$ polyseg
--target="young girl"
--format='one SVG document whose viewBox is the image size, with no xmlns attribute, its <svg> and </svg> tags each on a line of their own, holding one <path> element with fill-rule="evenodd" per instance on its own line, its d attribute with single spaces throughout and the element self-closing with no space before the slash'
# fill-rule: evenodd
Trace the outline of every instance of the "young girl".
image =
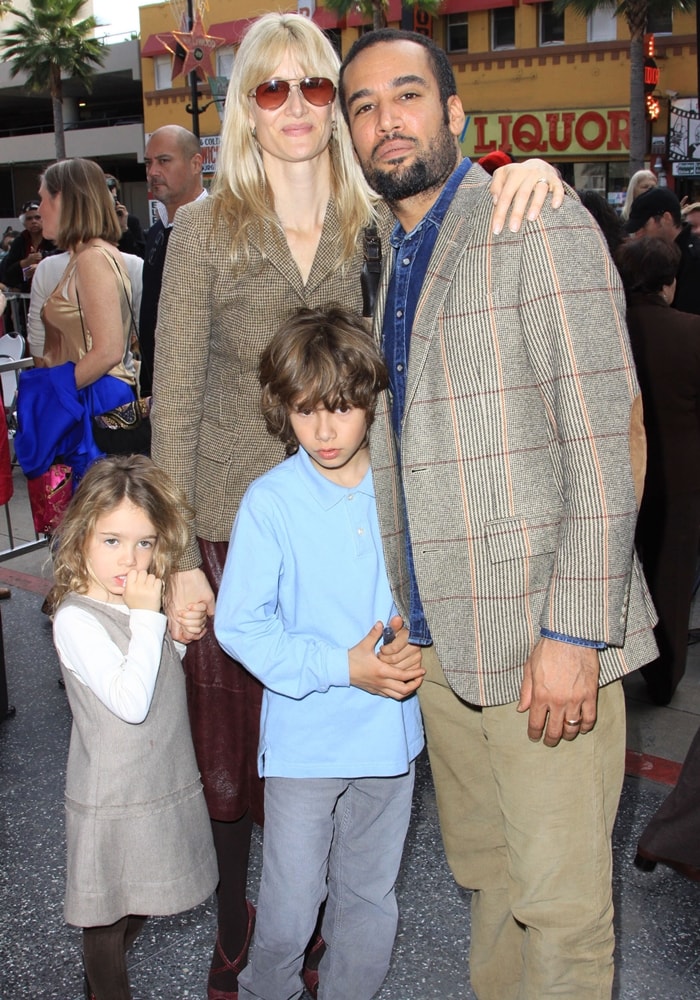
<svg viewBox="0 0 700 1000">
<path fill-rule="evenodd" d="M 181 497 L 165 475 L 141 455 L 100 460 L 88 470 L 63 519 L 54 543 L 54 587 L 50 596 L 55 613 L 54 636 L 73 717 L 66 783 L 67 884 L 64 914 L 67 922 L 83 928 L 83 955 L 90 996 L 96 1000 L 131 1000 L 125 954 L 149 915 L 175 914 L 203 902 L 216 887 L 217 869 L 209 821 L 189 730 L 184 679 L 178 652 L 167 631 L 162 606 L 164 588 L 189 538 Z M 203 604 L 183 613 L 192 621 L 206 616 Z"/>
</svg>

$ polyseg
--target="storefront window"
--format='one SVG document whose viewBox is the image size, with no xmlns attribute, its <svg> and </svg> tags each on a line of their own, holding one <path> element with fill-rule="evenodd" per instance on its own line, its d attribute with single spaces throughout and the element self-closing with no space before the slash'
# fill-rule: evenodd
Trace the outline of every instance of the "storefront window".
<svg viewBox="0 0 700 1000">
<path fill-rule="evenodd" d="M 605 197 L 606 190 L 606 163 L 593 162 L 595 163 L 574 163 L 574 176 L 575 186 L 577 190 L 594 190 Z"/>
<path fill-rule="evenodd" d="M 495 8 L 491 12 L 492 36 L 492 49 L 514 48 L 515 44 L 515 9 L 511 7 Z"/>
<path fill-rule="evenodd" d="M 615 16 L 615 4 L 610 4 L 612 5 L 599 7 L 594 11 L 588 15 L 587 26 L 587 40 L 590 42 L 598 42 L 616 40 L 617 36 L 617 19 Z"/>
<path fill-rule="evenodd" d="M 540 45 L 560 44 L 564 42 L 564 13 L 555 13 L 553 2 L 546 2 L 539 5 L 539 41 Z"/>
<path fill-rule="evenodd" d="M 671 34 L 673 30 L 673 15 L 669 4 L 668 9 L 656 11 L 649 10 L 647 17 L 647 33 L 654 34 Z"/>
<path fill-rule="evenodd" d="M 172 58 L 170 54 L 154 56 L 155 90 L 164 90 L 172 88 Z"/>
<path fill-rule="evenodd" d="M 464 13 L 452 14 L 447 16 L 447 52 L 468 51 L 468 16 L 466 12 Z"/>
<path fill-rule="evenodd" d="M 225 46 L 216 50 L 216 70 L 217 76 L 223 77 L 230 79 L 234 58 L 234 50 L 233 46 Z"/>
</svg>

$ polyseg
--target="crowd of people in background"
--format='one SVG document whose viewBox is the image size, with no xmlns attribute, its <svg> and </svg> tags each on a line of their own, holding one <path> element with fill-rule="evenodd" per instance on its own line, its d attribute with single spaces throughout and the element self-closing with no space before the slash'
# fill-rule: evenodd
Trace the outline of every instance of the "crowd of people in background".
<svg viewBox="0 0 700 1000">
<path fill-rule="evenodd" d="M 613 971 L 611 836 L 624 775 L 625 728 L 622 677 L 640 668 L 653 703 L 668 705 L 683 676 L 700 534 L 700 201 L 684 204 L 647 169 L 633 174 L 620 215 L 598 191 L 573 192 L 542 160 L 502 167 L 494 176 L 461 155 L 464 112 L 446 54 L 426 37 L 389 28 L 361 36 L 341 65 L 331 43 L 309 19 L 270 13 L 253 22 L 237 52 L 228 89 L 216 175 L 206 190 L 198 138 L 178 125 L 162 126 L 146 142 L 146 175 L 159 218 L 146 232 L 122 201 L 118 179 L 89 160 L 66 160 L 48 167 L 0 250 L 1 285 L 30 296 L 26 331 L 35 366 L 20 382 L 17 456 L 31 479 L 66 461 L 80 486 L 55 530 L 55 639 L 74 720 L 67 780 L 68 922 L 83 928 L 84 987 L 91 1000 L 131 1000 L 126 955 L 148 915 L 178 912 L 217 892 L 217 930 L 206 989 L 209 1000 L 287 1000 L 307 991 L 336 1000 L 372 1000 L 388 970 L 398 918 L 394 889 L 410 814 L 414 761 L 426 737 L 446 855 L 457 883 L 472 892 L 470 976 L 478 1000 L 611 997 Z M 667 864 L 700 881 L 699 736 L 692 745 L 677 789 L 639 840 L 638 865 Z M 251 833 L 266 817 L 259 910 L 246 896 Z M 147 458 L 110 458 L 135 439 L 135 426 L 149 428 Z M 368 239 L 381 248 L 382 274 L 368 275 Z M 129 778 L 149 746 L 157 748 L 136 785 Z"/>
</svg>

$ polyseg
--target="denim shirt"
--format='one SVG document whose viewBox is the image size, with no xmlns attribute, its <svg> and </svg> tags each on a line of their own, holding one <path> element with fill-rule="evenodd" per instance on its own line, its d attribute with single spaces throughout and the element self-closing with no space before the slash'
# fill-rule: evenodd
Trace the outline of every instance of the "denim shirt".
<svg viewBox="0 0 700 1000">
<path fill-rule="evenodd" d="M 401 441 L 401 427 L 405 402 L 411 332 L 420 293 L 442 221 L 460 183 L 471 166 L 471 161 L 466 157 L 459 164 L 449 178 L 436 202 L 413 230 L 406 235 L 399 222 L 395 226 L 389 240 L 394 250 L 392 273 L 388 289 L 382 331 L 382 345 L 389 372 L 390 388 L 392 396 L 392 423 L 399 452 Z M 407 560 L 410 582 L 410 642 L 420 645 L 429 645 L 432 641 L 424 613 L 417 584 L 408 526 L 406 532 Z"/>
<path fill-rule="evenodd" d="M 418 301 L 434 246 L 443 220 L 459 185 L 471 166 L 471 161 L 465 157 L 453 171 L 436 202 L 411 232 L 407 234 L 397 222 L 389 239 L 394 251 L 392 271 L 388 289 L 382 331 L 382 345 L 389 372 L 390 388 L 392 396 L 392 424 L 399 454 L 401 445 L 401 429 L 405 403 L 411 332 Z M 432 642 L 417 584 L 409 530 L 407 525 L 406 534 L 407 558 L 410 586 L 410 641 L 419 645 L 428 645 Z M 606 649 L 606 643 L 566 635 L 562 633 L 542 628 L 542 636 L 560 641 L 598 649 Z"/>
</svg>

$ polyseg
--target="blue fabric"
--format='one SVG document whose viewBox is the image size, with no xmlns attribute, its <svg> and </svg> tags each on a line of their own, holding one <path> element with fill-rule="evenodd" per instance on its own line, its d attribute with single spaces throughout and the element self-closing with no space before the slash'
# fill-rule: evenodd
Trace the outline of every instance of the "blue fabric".
<svg viewBox="0 0 700 1000">
<path fill-rule="evenodd" d="M 608 648 L 606 643 L 602 641 L 590 640 L 574 637 L 542 627 L 540 630 L 542 637 L 551 639 L 583 647 L 601 650 Z"/>
<path fill-rule="evenodd" d="M 304 950 L 313 933 L 321 903 L 327 899 L 320 933 L 331 945 L 318 966 L 325 996 L 337 1000 L 363 1000 L 376 996 L 388 972 L 398 921 L 395 887 L 411 813 L 414 764 L 406 775 L 388 777 L 308 779 L 267 778 L 265 786 L 265 826 L 262 876 L 259 889 L 255 939 L 248 966 L 238 979 L 238 1000 L 299 997 Z"/>
<path fill-rule="evenodd" d="M 389 372 L 392 401 L 392 422 L 399 450 L 401 438 L 401 427 L 404 410 L 411 335 L 417 304 L 441 224 L 458 187 L 471 166 L 471 161 L 466 157 L 458 165 L 448 180 L 436 202 L 413 230 L 407 235 L 399 223 L 395 226 L 390 239 L 394 252 L 392 272 L 388 289 L 382 332 L 382 345 Z M 410 580 L 410 633 L 412 642 L 428 646 L 432 641 L 424 613 L 416 579 L 409 530 L 406 531 L 407 561 Z"/>
<path fill-rule="evenodd" d="M 222 647 L 265 684 L 259 751 L 259 773 L 286 777 L 365 777 L 403 774 L 424 744 L 420 712 L 415 694 L 402 702 L 370 694 L 349 684 L 348 650 L 362 640 L 378 620 L 386 623 L 395 611 L 384 563 L 371 470 L 355 489 L 341 487 L 318 473 L 303 449 L 254 482 L 245 493 L 235 522 L 216 606 L 215 634 Z"/>
<path fill-rule="evenodd" d="M 68 362 L 52 368 L 37 368 L 21 372 L 17 402 L 18 429 L 14 441 L 17 458 L 27 478 L 34 478 L 44 473 L 55 461 L 63 461 L 74 469 L 74 482 L 78 481 L 90 465 L 105 454 L 94 443 L 91 421 L 94 416 L 133 400 L 135 392 L 130 385 L 110 375 L 103 376 L 87 387 L 78 390 L 75 383 L 75 363 Z"/>
</svg>

